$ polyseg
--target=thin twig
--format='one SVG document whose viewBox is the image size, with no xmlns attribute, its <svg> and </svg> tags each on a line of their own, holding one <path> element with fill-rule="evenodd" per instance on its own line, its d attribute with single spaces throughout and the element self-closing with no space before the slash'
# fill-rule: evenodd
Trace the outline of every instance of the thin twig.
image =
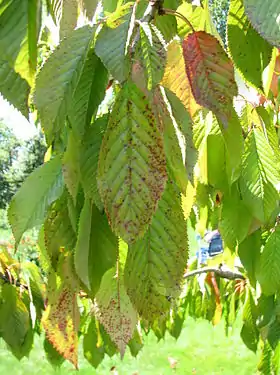
<svg viewBox="0 0 280 375">
<path fill-rule="evenodd" d="M 182 14 L 171 9 L 163 8 L 161 8 L 159 14 L 162 15 L 172 15 L 176 17 L 180 18 L 190 27 L 193 32 L 195 32 L 194 28 L 189 20 L 184 16 Z"/>
<path fill-rule="evenodd" d="M 240 279 L 245 280 L 245 278 L 243 274 L 238 272 L 232 271 L 228 269 L 219 268 L 213 267 L 205 267 L 191 271 L 185 273 L 183 277 L 186 279 L 187 278 L 204 273 L 213 272 L 218 276 L 229 280 L 233 280 Z"/>
<path fill-rule="evenodd" d="M 27 290 L 28 288 L 28 286 L 24 284 L 20 283 L 20 281 L 18 280 L 14 280 L 13 278 L 11 279 L 8 277 L 1 273 L 0 274 L 0 279 L 4 281 L 3 282 L 8 284 L 18 286 L 16 287 L 21 287 Z"/>
</svg>

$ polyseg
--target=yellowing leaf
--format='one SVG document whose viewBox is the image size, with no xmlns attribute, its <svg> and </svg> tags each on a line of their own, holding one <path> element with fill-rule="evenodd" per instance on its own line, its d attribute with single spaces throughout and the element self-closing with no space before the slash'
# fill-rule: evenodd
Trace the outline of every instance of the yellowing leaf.
<svg viewBox="0 0 280 375">
<path fill-rule="evenodd" d="M 186 78 L 185 71 L 185 66 L 183 57 L 182 52 L 182 48 L 177 40 L 173 40 L 167 47 L 167 60 L 164 75 L 161 82 L 162 85 L 167 88 L 175 94 L 182 102 L 186 108 L 189 112 L 192 117 L 200 107 L 196 102 L 193 96 L 189 82 Z"/>
<path fill-rule="evenodd" d="M 49 278 L 48 295 L 48 305 L 42 319 L 42 323 L 48 339 L 53 346 L 63 357 L 71 362 L 77 369 L 78 363 L 78 338 L 79 316 L 79 312 L 77 304 L 77 297 L 76 292 L 75 277 L 72 271 L 71 257 L 68 256 L 63 259 L 61 265 L 60 263 L 62 280 L 60 286 L 56 285 L 58 281 L 55 277 Z"/>
<path fill-rule="evenodd" d="M 137 314 L 133 307 L 127 294 L 123 282 L 122 275 L 116 273 L 116 269 L 112 268 L 104 274 L 99 290 L 96 296 L 96 301 L 97 305 L 96 310 L 98 320 L 103 324 L 105 329 L 110 336 L 112 340 L 117 346 L 120 351 L 121 357 L 123 357 L 125 352 L 126 346 L 132 337 L 134 332 L 137 321 Z"/>
</svg>

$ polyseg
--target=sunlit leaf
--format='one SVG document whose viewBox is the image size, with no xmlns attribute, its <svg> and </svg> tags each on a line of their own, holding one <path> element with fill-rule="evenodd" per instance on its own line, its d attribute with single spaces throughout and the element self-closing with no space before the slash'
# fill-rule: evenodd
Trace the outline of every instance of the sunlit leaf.
<svg viewBox="0 0 280 375">
<path fill-rule="evenodd" d="M 50 281 L 49 277 L 48 294 L 48 303 L 47 308 L 43 316 L 42 323 L 45 330 L 47 338 L 53 346 L 63 357 L 71 362 L 77 369 L 78 361 L 78 338 L 79 312 L 77 304 L 77 297 L 76 292 L 77 284 L 72 269 L 71 256 L 61 258 L 59 274 L 62 276 L 62 281 L 58 287 L 55 275 Z"/>
<path fill-rule="evenodd" d="M 163 149 L 163 141 L 148 100 L 134 84 L 127 82 L 120 92 L 116 100 L 102 143 L 99 160 L 98 180 L 100 193 L 109 221 L 114 232 L 119 235 L 127 242 L 132 242 L 143 235 L 152 219 L 153 214 L 164 189 L 166 180 L 165 161 Z"/>
<path fill-rule="evenodd" d="M 182 102 L 186 108 L 189 112 L 192 117 L 200 107 L 196 102 L 193 96 L 190 85 L 186 77 L 184 60 L 183 58 L 181 45 L 178 40 L 174 40 L 167 46 L 167 60 L 164 75 L 161 84 L 167 88 L 175 94 Z"/>
<path fill-rule="evenodd" d="M 117 259 L 118 241 L 116 236 L 112 233 L 107 221 L 106 215 L 99 212 L 99 210 L 90 201 L 86 199 L 84 205 L 80 218 L 78 237 L 76 246 L 74 259 L 76 271 L 79 277 L 91 292 L 92 295 L 94 296 L 98 290 L 104 273 L 115 265 Z"/>
<path fill-rule="evenodd" d="M 279 20 L 280 12 L 280 4 L 278 0 L 244 0 L 244 5 L 245 11 L 253 26 L 258 32 L 261 35 L 271 44 L 279 48 L 280 48 L 280 24 Z"/>
<path fill-rule="evenodd" d="M 187 35 L 183 42 L 183 56 L 184 56 L 186 72 L 195 98 L 198 103 L 211 110 L 222 119 L 225 127 L 231 114 L 233 96 L 237 95 L 237 87 L 234 78 L 234 72 L 232 63 L 216 38 L 211 35 L 201 31 Z"/>
<path fill-rule="evenodd" d="M 88 52 L 95 30 L 85 25 L 85 27 L 72 31 L 68 38 L 63 40 L 44 65 L 36 79 L 36 86 L 34 100 L 38 109 L 44 130 L 49 144 L 58 135 L 63 127 L 68 112 L 71 106 L 71 100 L 78 85 L 81 74 L 85 64 Z"/>
<path fill-rule="evenodd" d="M 0 92 L 6 100 L 7 100 L 26 117 L 28 117 L 28 108 L 27 104 L 29 93 L 29 87 L 27 82 L 17 73 L 12 69 L 6 61 L 0 59 Z"/>
<path fill-rule="evenodd" d="M 63 182 L 60 157 L 56 157 L 35 170 L 24 182 L 13 198 L 10 204 L 8 214 L 9 219 L 16 242 L 16 246 L 17 246 L 22 236 L 26 230 L 38 225 L 42 224 L 48 208 L 62 193 L 64 185 Z"/>
<path fill-rule="evenodd" d="M 242 0 L 234 0 L 230 2 L 230 6 L 227 24 L 227 35 L 229 51 L 238 70 L 245 79 L 259 89 L 263 90 L 262 75 L 263 71 L 269 63 L 271 57 L 272 49 L 268 42 L 263 39 L 253 28 L 245 13 Z"/>
<path fill-rule="evenodd" d="M 168 183 L 165 191 L 159 204 L 150 226 L 144 237 L 129 247 L 125 269 L 125 282 L 129 296 L 140 315 L 151 322 L 170 308 L 172 297 L 177 296 L 180 291 L 181 283 L 188 256 L 188 248 L 186 224 L 182 212 L 180 195 L 175 185 Z"/>
</svg>

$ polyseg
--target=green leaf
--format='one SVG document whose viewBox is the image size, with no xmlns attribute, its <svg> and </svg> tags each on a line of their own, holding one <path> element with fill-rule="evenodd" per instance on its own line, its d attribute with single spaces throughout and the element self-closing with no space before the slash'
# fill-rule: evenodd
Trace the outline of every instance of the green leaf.
<svg viewBox="0 0 280 375">
<path fill-rule="evenodd" d="M 145 68 L 145 74 L 147 82 L 147 86 L 148 90 L 152 90 L 161 80 L 164 73 L 164 69 L 166 61 L 166 53 L 162 38 L 159 31 L 157 30 L 155 26 L 151 25 L 146 22 L 140 22 L 140 38 L 139 45 L 140 51 L 139 51 L 141 59 Z"/>
<path fill-rule="evenodd" d="M 95 54 L 92 48 L 89 53 L 77 87 L 74 94 L 69 111 L 68 116 L 69 121 L 74 133 L 77 138 L 81 139 L 90 123 L 93 116 L 96 117 L 97 110 L 104 97 L 108 79 L 108 73 L 101 61 Z"/>
<path fill-rule="evenodd" d="M 16 248 L 25 231 L 34 227 L 35 226 L 42 224 L 48 208 L 62 193 L 64 187 L 61 168 L 61 162 L 59 157 L 55 157 L 55 158 L 41 166 L 31 173 L 24 182 L 11 201 L 8 212 L 9 221 L 12 227 L 13 234 L 16 242 Z"/>
<path fill-rule="evenodd" d="M 133 307 L 127 294 L 123 283 L 123 279 L 119 269 L 117 273 L 115 267 L 107 271 L 104 275 L 101 282 L 100 288 L 96 296 L 97 310 L 96 312 L 98 320 L 103 324 L 107 332 L 120 351 L 121 357 L 123 357 L 125 352 L 126 346 L 132 337 L 134 332 L 137 321 L 137 314 Z"/>
<path fill-rule="evenodd" d="M 104 11 L 107 12 L 113 13 L 116 9 L 118 4 L 118 0 L 104 0 L 102 1 L 103 5 Z"/>
<path fill-rule="evenodd" d="M 216 38 L 202 31 L 198 31 L 188 35 L 183 42 L 183 53 L 186 71 L 192 90 L 194 96 L 197 102 L 212 111 L 221 119 L 226 129 L 228 121 L 231 117 L 233 97 L 237 95 L 237 86 L 235 82 L 233 64 Z"/>
<path fill-rule="evenodd" d="M 245 13 L 243 2 L 240 0 L 231 0 L 227 24 L 227 36 L 229 51 L 236 67 L 241 75 L 250 83 L 258 89 L 263 90 L 262 75 L 263 71 L 269 63 L 272 52 L 272 48 L 267 41 L 264 40 L 253 28 Z"/>
<path fill-rule="evenodd" d="M 33 80 L 37 63 L 37 40 L 39 35 L 40 23 L 40 1 L 31 0 L 13 0 L 9 1 L 5 0 L 0 2 L 0 53 L 1 59 L 5 60 L 18 73 L 31 85 Z"/>
<path fill-rule="evenodd" d="M 131 354 L 133 357 L 137 357 L 137 356 L 143 347 L 144 346 L 143 341 L 138 329 L 136 328 L 134 332 L 133 336 L 129 342 L 128 341 L 128 345 L 130 349 Z"/>
<path fill-rule="evenodd" d="M 83 151 L 80 159 L 81 181 L 84 191 L 85 195 L 88 199 L 92 199 L 93 201 L 100 210 L 103 206 L 101 200 L 98 190 L 97 183 L 97 174 L 99 154 L 101 146 L 103 136 L 107 125 L 108 120 L 108 116 L 103 116 L 95 121 L 92 125 L 88 127 L 85 134 L 83 138 L 81 147 Z"/>
<path fill-rule="evenodd" d="M 177 12 L 180 13 L 189 20 L 193 27 L 196 31 L 202 30 L 206 31 L 205 28 L 205 19 L 203 16 L 203 8 L 200 6 L 193 5 L 189 3 L 185 2 L 177 8 Z M 179 18 L 178 17 L 177 24 L 178 35 L 183 38 L 184 37 L 192 32 L 192 30 L 188 24 L 181 19 Z"/>
<path fill-rule="evenodd" d="M 38 109 L 44 130 L 49 144 L 50 144 L 63 127 L 68 112 L 71 107 L 73 95 L 78 85 L 80 77 L 84 67 L 89 49 L 90 45 L 92 41 L 95 29 L 86 26 L 72 32 L 66 40 L 65 38 L 49 58 L 36 78 L 36 88 L 34 100 Z"/>
<path fill-rule="evenodd" d="M 192 4 L 185 2 L 178 7 L 177 11 L 183 15 L 189 20 L 193 27 L 193 30 L 183 19 L 179 18 L 177 19 L 178 27 L 178 35 L 182 38 L 186 36 L 195 30 L 196 31 L 204 31 L 208 33 L 213 35 L 221 41 L 221 38 L 214 25 L 210 14 L 209 9 L 208 1 L 204 1 L 203 6 L 192 5 Z"/>
<path fill-rule="evenodd" d="M 95 51 L 112 76 L 120 82 L 125 81 L 128 76 L 129 70 L 129 59 L 126 52 L 126 47 L 130 25 L 130 16 L 126 13 L 130 10 L 128 6 L 124 6 L 123 8 L 120 8 L 115 17 L 111 20 L 107 21 L 107 25 L 104 26 L 98 35 L 95 45 Z M 122 16 L 124 12 L 125 17 Z"/>
<path fill-rule="evenodd" d="M 116 236 L 111 231 L 107 221 L 106 215 L 100 213 L 96 206 L 86 199 L 84 205 L 80 218 L 78 236 L 75 253 L 74 261 L 77 274 L 81 280 L 91 292 L 93 296 L 96 294 L 99 289 L 102 278 L 106 271 L 111 268 L 116 264 L 118 247 L 118 241 Z"/>
<path fill-rule="evenodd" d="M 12 69 L 6 61 L 0 59 L 0 91 L 4 98 L 17 109 L 28 119 L 28 107 L 27 103 L 29 94 L 29 86 L 27 82 L 18 74 Z"/>
<path fill-rule="evenodd" d="M 185 165 L 185 139 L 179 128 L 179 127 L 175 120 L 170 107 L 170 105 L 168 109 L 168 102 L 163 98 L 166 97 L 164 92 L 157 92 L 157 104 L 155 108 L 157 112 L 157 117 L 158 121 L 161 125 L 163 130 L 164 140 L 164 146 L 167 162 L 167 168 L 169 176 L 171 176 L 173 181 L 177 184 L 182 193 L 186 192 L 188 182 L 188 178 L 187 171 Z"/>
<path fill-rule="evenodd" d="M 280 11 L 280 4 L 278 0 L 244 0 L 244 5 L 245 11 L 253 26 L 258 32 L 261 35 L 271 44 L 279 48 L 280 48 L 280 25 L 279 21 Z"/>
<path fill-rule="evenodd" d="M 260 231 L 256 231 L 242 241 L 238 246 L 238 254 L 242 264 L 246 271 L 248 275 L 249 280 L 252 286 L 256 286 L 256 274 L 259 264 L 260 259 L 261 241 L 261 235 Z"/>
<path fill-rule="evenodd" d="M 104 358 L 105 351 L 99 336 L 100 335 L 97 329 L 96 325 L 96 321 L 94 317 L 93 317 L 90 322 L 89 326 L 86 333 L 85 333 L 83 341 L 83 349 L 85 358 L 86 358 L 91 365 L 95 368 L 97 368 Z"/>
<path fill-rule="evenodd" d="M 47 258 L 49 258 L 54 269 L 56 269 L 57 263 L 61 252 L 60 248 L 64 248 L 67 250 L 73 250 L 75 246 L 76 238 L 69 215 L 67 203 L 67 194 L 64 193 L 61 198 L 55 201 L 51 206 L 48 212 L 48 214 L 44 223 L 44 230 L 45 246 L 47 253 Z"/>
<path fill-rule="evenodd" d="M 267 339 L 272 349 L 276 349 L 277 346 L 280 340 L 280 323 L 276 318 L 272 324 L 270 324 L 268 334 Z"/>
<path fill-rule="evenodd" d="M 279 197 L 276 187 L 279 182 L 279 172 L 274 166 L 275 155 L 261 128 L 253 128 L 250 132 L 245 142 L 245 149 L 243 157 L 240 184 L 242 196 L 244 200 L 254 216 L 263 223 L 269 219 L 277 204 Z"/>
<path fill-rule="evenodd" d="M 265 245 L 262 253 L 261 253 L 259 270 L 258 273 L 258 280 L 262 288 L 263 293 L 267 295 L 271 295 L 276 293 L 280 288 L 280 271 L 279 267 L 280 257 L 280 227 L 277 227 L 269 237 Z"/>
<path fill-rule="evenodd" d="M 230 194 L 223 194 L 222 204 L 221 221 L 220 219 L 219 228 L 220 232 L 225 243 L 230 249 L 234 251 L 236 245 L 244 240 L 248 233 L 250 225 L 252 220 L 252 216 L 245 204 L 241 198 L 238 187 L 235 183 L 231 189 Z"/>
<path fill-rule="evenodd" d="M 81 151 L 80 146 L 80 142 L 78 142 L 73 132 L 69 130 L 68 135 L 67 147 L 64 153 L 62 163 L 62 169 L 65 183 L 69 192 L 72 197 L 74 202 L 76 201 L 76 197 L 78 192 L 80 179 L 80 155 Z"/>
<path fill-rule="evenodd" d="M 207 140 L 207 177 L 208 183 L 217 189 L 227 192 L 228 190 L 228 181 L 226 171 L 226 153 L 224 140 L 222 135 L 220 132 L 215 134 L 212 132 L 208 135 Z"/>
<path fill-rule="evenodd" d="M 258 308 L 258 314 L 257 327 L 261 330 L 271 324 L 271 323 L 275 318 L 275 297 L 274 295 L 270 296 L 265 296 L 264 294 L 260 294 L 262 295 L 258 298 L 257 310 Z"/>
<path fill-rule="evenodd" d="M 180 291 L 181 283 L 188 256 L 187 228 L 182 211 L 180 195 L 175 185 L 169 182 L 156 211 L 151 224 L 144 237 L 129 247 L 125 269 L 125 282 L 127 290 L 133 304 L 141 316 L 151 322 L 170 308 L 170 302 L 174 296 L 177 296 Z"/>
<path fill-rule="evenodd" d="M 193 179 L 193 172 L 197 159 L 197 151 L 194 144 L 193 139 L 193 123 L 189 113 L 181 102 L 174 93 L 166 89 L 165 91 L 168 100 L 171 106 L 173 116 L 183 137 L 184 148 L 183 157 L 185 160 L 185 165 L 189 180 L 192 181 Z"/>
<path fill-rule="evenodd" d="M 63 255 L 60 259 L 58 274 L 60 280 L 57 279 L 56 275 L 49 276 L 48 291 L 48 304 L 42 319 L 42 324 L 45 330 L 47 338 L 53 346 L 63 357 L 71 362 L 77 369 L 78 355 L 78 338 L 79 316 L 79 311 L 77 303 L 77 298 L 76 291 L 78 286 L 72 268 L 72 257 Z"/>
<path fill-rule="evenodd" d="M 272 373 L 272 350 L 268 342 L 266 341 L 263 345 L 263 346 L 259 363 L 258 364 L 258 371 L 263 375 L 271 375 Z"/>
<path fill-rule="evenodd" d="M 27 309 L 25 305 L 16 291 L 16 287 L 9 284 L 4 284 L 1 289 L 2 289 L 1 297 L 0 302 L 0 335 L 8 345 L 15 356 L 19 359 L 25 356 L 28 356 L 32 346 L 28 345 L 26 347 L 25 343 L 29 338 L 31 328 L 30 323 L 30 317 Z"/>
<path fill-rule="evenodd" d="M 226 166 L 229 184 L 235 182 L 240 176 L 241 170 L 242 156 L 244 148 L 244 141 L 243 137 L 241 124 L 239 119 L 235 111 L 232 111 L 231 117 L 228 123 L 228 127 L 224 129 L 221 125 L 222 132 L 224 139 L 226 151 Z"/>
<path fill-rule="evenodd" d="M 97 7 L 99 1 L 97 0 L 82 0 L 84 10 L 85 10 L 86 15 L 90 21 L 93 17 Z M 104 1 L 103 2 L 104 4 Z"/>
<path fill-rule="evenodd" d="M 166 14 L 163 16 L 159 16 L 159 15 L 155 17 L 154 22 L 155 26 L 159 29 L 163 36 L 166 42 L 169 42 L 177 33 L 177 26 L 176 17 L 172 15 L 166 15 Z M 164 3 L 164 7 L 170 9 L 176 10 L 178 2 L 175 0 L 165 0 Z"/>
<path fill-rule="evenodd" d="M 243 326 L 241 332 L 241 337 L 244 343 L 248 348 L 256 353 L 259 339 L 259 333 L 256 326 L 257 313 L 257 309 L 255 304 L 251 290 L 247 287 L 245 303 L 243 310 Z"/>
<path fill-rule="evenodd" d="M 110 117 L 106 132 L 103 139 L 99 160 L 98 181 L 100 194 L 110 223 L 113 231 L 127 242 L 132 242 L 143 235 L 147 229 L 165 186 L 166 179 L 165 160 L 162 137 L 157 127 L 154 114 L 145 95 L 131 82 L 127 82 L 119 93 Z"/>
<path fill-rule="evenodd" d="M 77 22 L 78 14 L 78 4 L 77 0 L 62 0 L 62 11 L 60 23 L 60 39 L 62 39 L 70 35 L 72 30 L 74 30 L 76 26 Z"/>
<path fill-rule="evenodd" d="M 55 368 L 59 368 L 65 360 L 65 358 L 58 353 L 58 352 L 46 337 L 44 340 L 44 344 L 43 344 L 46 357 L 49 363 Z"/>
</svg>

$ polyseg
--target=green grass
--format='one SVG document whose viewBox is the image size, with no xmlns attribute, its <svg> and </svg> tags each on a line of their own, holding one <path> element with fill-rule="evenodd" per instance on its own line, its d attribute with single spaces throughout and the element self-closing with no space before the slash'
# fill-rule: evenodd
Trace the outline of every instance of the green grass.
<svg viewBox="0 0 280 375">
<path fill-rule="evenodd" d="M 114 365 L 119 375 L 169 375 L 173 374 L 188 375 L 255 375 L 258 358 L 245 347 L 239 336 L 240 326 L 235 329 L 230 337 L 225 337 L 223 323 L 213 328 L 207 321 L 195 321 L 189 318 L 185 323 L 185 327 L 178 341 L 167 335 L 165 340 L 161 340 L 158 344 L 156 337 L 151 332 L 144 340 L 146 345 L 135 359 L 127 352 L 122 362 L 117 355 L 112 358 L 107 357 L 96 371 L 81 356 L 79 365 L 80 369 L 79 375 L 101 375 L 110 374 L 110 370 Z M 71 374 L 73 369 L 71 365 L 65 362 L 60 370 L 55 372 L 46 360 L 41 343 L 41 339 L 37 339 L 35 347 L 32 351 L 29 359 L 25 358 L 19 362 L 6 350 L 4 344 L 0 343 L 0 375 L 42 375 L 57 374 L 62 375 Z M 176 370 L 171 368 L 167 357 L 173 357 L 177 362 Z"/>
</svg>

